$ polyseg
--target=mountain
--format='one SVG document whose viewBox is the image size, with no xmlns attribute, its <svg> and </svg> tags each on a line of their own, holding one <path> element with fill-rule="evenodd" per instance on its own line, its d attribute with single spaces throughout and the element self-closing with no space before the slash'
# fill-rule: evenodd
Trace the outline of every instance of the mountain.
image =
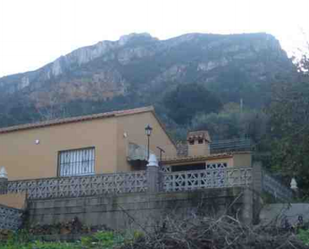
<svg viewBox="0 0 309 249">
<path fill-rule="evenodd" d="M 263 33 L 226 35 L 192 33 L 166 40 L 159 40 L 146 33 L 123 36 L 117 41 L 103 41 L 91 46 L 80 48 L 50 63 L 35 71 L 12 75 L 0 78 L 0 115 L 2 119 L 0 126 L 32 121 L 41 118 L 36 114 L 47 108 L 59 110 L 67 110 L 66 115 L 74 115 L 149 104 L 160 104 L 165 94 L 175 90 L 179 85 L 195 83 L 201 85 L 218 96 L 223 103 L 244 101 L 249 106 L 259 108 L 269 100 L 271 85 L 278 75 L 291 70 L 292 64 L 276 39 L 271 35 Z"/>
</svg>

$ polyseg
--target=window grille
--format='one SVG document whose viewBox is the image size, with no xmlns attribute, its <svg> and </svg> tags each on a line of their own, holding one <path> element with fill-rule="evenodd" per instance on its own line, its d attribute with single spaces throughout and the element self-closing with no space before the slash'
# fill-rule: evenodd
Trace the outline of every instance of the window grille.
<svg viewBox="0 0 309 249">
<path fill-rule="evenodd" d="M 58 175 L 61 176 L 68 176 L 89 175 L 94 174 L 95 154 L 95 148 L 86 148 L 82 149 L 73 150 L 65 151 L 60 151 L 58 157 L 58 171 L 59 169 Z"/>
</svg>

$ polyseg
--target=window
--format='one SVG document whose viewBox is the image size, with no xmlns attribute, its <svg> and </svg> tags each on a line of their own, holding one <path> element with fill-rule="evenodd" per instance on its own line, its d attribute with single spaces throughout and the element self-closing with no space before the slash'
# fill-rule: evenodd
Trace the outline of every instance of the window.
<svg viewBox="0 0 309 249">
<path fill-rule="evenodd" d="M 197 163 L 193 164 L 179 165 L 172 166 L 172 172 L 184 171 L 201 170 L 205 170 L 205 163 Z"/>
<path fill-rule="evenodd" d="M 58 155 L 58 175 L 61 176 L 68 176 L 89 175 L 94 174 L 95 154 L 95 148 L 86 148 L 82 149 L 73 150 L 65 151 L 60 151 Z"/>
</svg>

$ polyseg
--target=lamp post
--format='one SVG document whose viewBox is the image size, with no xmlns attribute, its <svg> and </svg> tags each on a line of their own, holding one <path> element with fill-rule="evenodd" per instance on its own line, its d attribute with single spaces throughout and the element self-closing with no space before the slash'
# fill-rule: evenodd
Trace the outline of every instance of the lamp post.
<svg viewBox="0 0 309 249">
<path fill-rule="evenodd" d="M 153 128 L 148 124 L 145 128 L 145 132 L 147 136 L 148 140 L 147 153 L 147 161 L 149 161 L 149 155 L 150 147 L 149 149 L 150 145 L 150 138 L 152 131 Z"/>
</svg>

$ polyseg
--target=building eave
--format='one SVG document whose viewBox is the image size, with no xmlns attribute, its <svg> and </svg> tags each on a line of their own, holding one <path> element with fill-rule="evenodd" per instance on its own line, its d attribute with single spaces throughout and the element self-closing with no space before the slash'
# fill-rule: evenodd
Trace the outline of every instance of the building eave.
<svg viewBox="0 0 309 249">
<path fill-rule="evenodd" d="M 0 130 L 0 135 L 5 133 L 9 133 L 19 131 L 33 129 L 65 124 L 81 122 L 94 120 L 98 119 L 102 119 L 121 116 L 137 114 L 147 112 L 154 112 L 154 108 L 151 106 L 147 107 L 145 107 L 125 110 L 115 111 L 103 113 L 74 117 L 66 118 L 62 119 L 58 119 L 46 121 L 33 123 L 14 126 L 2 128 Z"/>
<path fill-rule="evenodd" d="M 222 153 L 220 154 L 216 154 L 205 156 L 192 156 L 186 157 L 170 158 L 166 158 L 162 160 L 162 164 L 172 164 L 176 163 L 193 162 L 197 162 L 211 160 L 220 159 L 233 158 L 233 153 Z"/>
</svg>

